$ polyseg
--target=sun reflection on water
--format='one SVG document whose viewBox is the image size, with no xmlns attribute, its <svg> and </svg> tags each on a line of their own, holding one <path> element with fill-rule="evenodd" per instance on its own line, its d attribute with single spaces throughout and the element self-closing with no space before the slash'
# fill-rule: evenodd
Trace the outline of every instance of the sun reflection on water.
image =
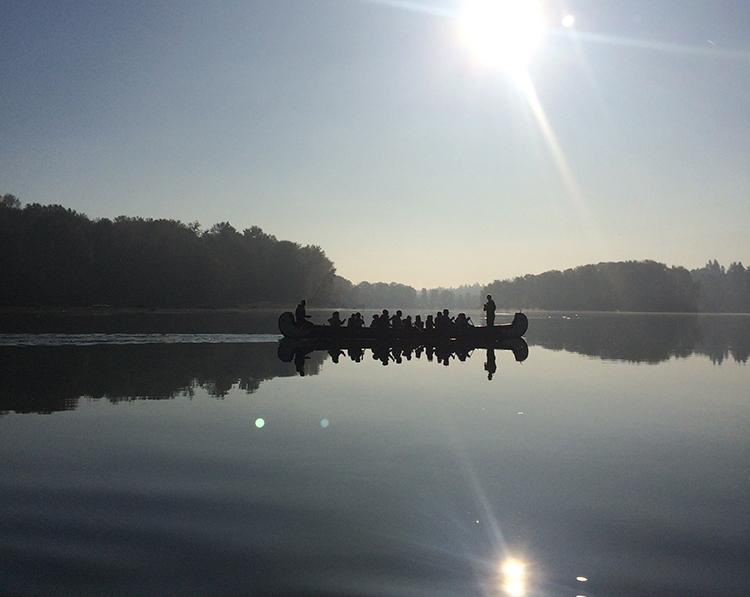
<svg viewBox="0 0 750 597">
<path fill-rule="evenodd" d="M 520 560 L 513 558 L 508 558 L 501 562 L 500 568 L 501 586 L 504 595 L 515 597 L 523 597 L 526 593 L 526 564 Z"/>
</svg>

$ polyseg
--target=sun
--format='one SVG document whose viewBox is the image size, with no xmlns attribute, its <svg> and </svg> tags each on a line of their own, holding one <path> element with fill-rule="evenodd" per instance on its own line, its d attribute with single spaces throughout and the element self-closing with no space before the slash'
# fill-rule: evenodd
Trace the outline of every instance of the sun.
<svg viewBox="0 0 750 597">
<path fill-rule="evenodd" d="M 486 66 L 500 68 L 515 74 L 525 71 L 544 33 L 544 20 L 540 6 L 536 0 L 464 0 L 460 6 L 459 19 L 459 27 L 462 40 L 470 49 L 480 63 Z"/>
</svg>

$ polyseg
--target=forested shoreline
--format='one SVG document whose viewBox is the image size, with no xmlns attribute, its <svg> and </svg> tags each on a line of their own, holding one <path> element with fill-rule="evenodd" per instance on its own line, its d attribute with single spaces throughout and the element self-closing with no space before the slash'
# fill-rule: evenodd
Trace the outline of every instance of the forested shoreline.
<svg viewBox="0 0 750 597">
<path fill-rule="evenodd" d="M 380 282 L 355 284 L 336 274 L 335 266 L 321 247 L 280 240 L 256 226 L 239 231 L 226 221 L 204 230 L 198 223 L 120 216 L 113 219 L 95 219 L 58 205 L 23 204 L 13 195 L 0 196 L 0 307 L 84 307 L 88 306 L 210 308 L 262 305 L 291 305 L 304 296 L 312 306 L 360 308 L 396 307 L 405 309 L 478 308 L 485 294 L 492 294 L 498 307 L 511 309 L 581 310 L 667 312 L 750 312 L 750 270 L 738 262 L 725 268 L 714 260 L 696 271 L 651 261 L 599 263 L 492 282 L 486 286 L 476 284 L 453 288 L 417 289 L 406 284 Z"/>
</svg>

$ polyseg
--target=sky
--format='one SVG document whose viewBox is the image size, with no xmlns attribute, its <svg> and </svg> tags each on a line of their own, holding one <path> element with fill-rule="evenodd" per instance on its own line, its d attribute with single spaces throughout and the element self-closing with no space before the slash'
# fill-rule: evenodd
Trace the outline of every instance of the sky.
<svg viewBox="0 0 750 597">
<path fill-rule="evenodd" d="M 0 193 L 13 193 L 28 203 L 58 203 L 95 217 L 126 215 L 212 223 L 229 220 L 239 231 L 254 224 L 281 238 L 322 246 L 341 274 L 353 281 L 397 281 L 423 287 L 459 285 L 603 261 L 651 259 L 694 268 L 709 260 L 750 262 L 750 6 L 746 0 L 548 0 L 540 3 L 546 28 L 522 72 L 480 59 L 461 28 L 462 1 L 289 0 L 202 2 L 30 0 L 0 2 Z M 559 25 L 566 14 L 576 17 L 573 28 Z"/>
</svg>

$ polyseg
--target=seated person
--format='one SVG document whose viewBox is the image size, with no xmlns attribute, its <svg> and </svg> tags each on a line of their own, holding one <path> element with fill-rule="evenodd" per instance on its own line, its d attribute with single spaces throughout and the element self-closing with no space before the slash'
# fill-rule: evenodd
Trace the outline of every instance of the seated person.
<svg viewBox="0 0 750 597">
<path fill-rule="evenodd" d="M 426 317 L 425 326 L 425 330 L 430 331 L 434 330 L 435 329 L 435 325 L 433 317 L 433 315 L 429 315 Z"/>
<path fill-rule="evenodd" d="M 453 318 L 450 317 L 448 309 L 444 309 L 443 312 L 443 324 L 446 329 L 450 329 L 452 328 L 454 323 Z"/>
<path fill-rule="evenodd" d="M 389 326 L 389 322 L 390 318 L 389 313 L 387 309 L 383 309 L 381 314 L 380 317 L 380 327 L 384 328 L 388 328 Z"/>
<path fill-rule="evenodd" d="M 362 328 L 364 325 L 361 314 L 359 313 L 355 313 L 349 317 L 348 321 L 347 326 L 351 328 Z"/>
<path fill-rule="evenodd" d="M 465 329 L 470 327 L 471 317 L 467 317 L 465 313 L 459 313 L 455 321 L 455 327 L 458 329 Z"/>
<path fill-rule="evenodd" d="M 392 329 L 400 329 L 402 324 L 402 310 L 397 310 L 395 314 L 390 319 Z"/>
<path fill-rule="evenodd" d="M 418 330 L 424 330 L 424 323 L 422 320 L 420 315 L 416 315 L 415 317 L 414 324 L 414 328 Z"/>
<path fill-rule="evenodd" d="M 330 326 L 336 328 L 341 327 L 344 323 L 344 321 L 340 319 L 340 315 L 338 311 L 334 311 L 336 312 L 333 312 L 332 317 L 328 319 L 328 322 Z"/>
<path fill-rule="evenodd" d="M 372 329 L 377 329 L 381 327 L 380 318 L 379 314 L 374 314 L 372 317 L 372 321 L 370 327 Z"/>
<path fill-rule="evenodd" d="M 411 316 L 406 316 L 403 321 L 401 325 L 402 329 L 406 330 L 410 330 L 413 329 L 412 319 Z"/>
</svg>

